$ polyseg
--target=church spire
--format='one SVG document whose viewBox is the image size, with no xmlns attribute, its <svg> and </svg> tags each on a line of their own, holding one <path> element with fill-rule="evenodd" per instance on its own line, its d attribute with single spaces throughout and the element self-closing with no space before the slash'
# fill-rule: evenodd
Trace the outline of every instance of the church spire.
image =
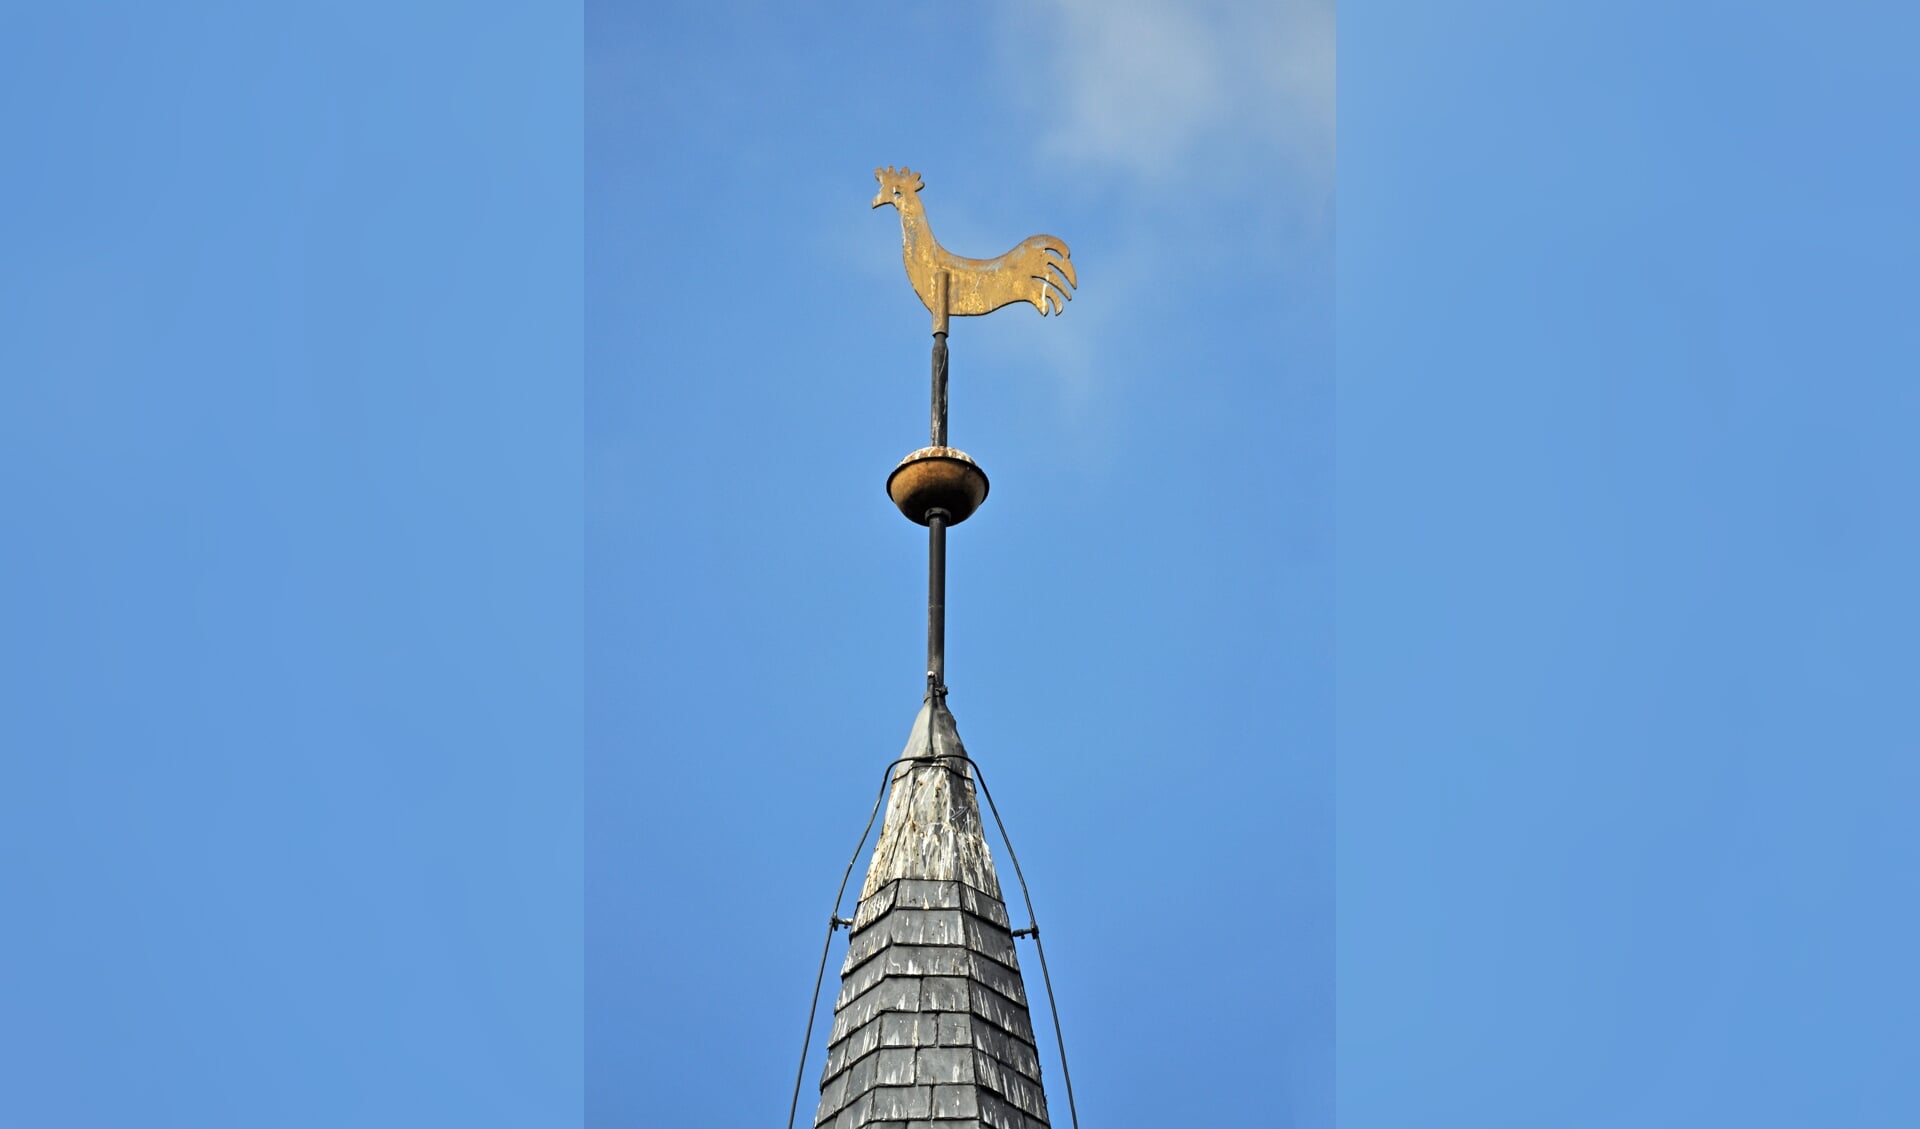
<svg viewBox="0 0 1920 1129">
<path fill-rule="evenodd" d="M 894 204 L 901 213 L 908 274 L 933 317 L 930 443 L 904 458 L 887 478 L 887 493 L 904 516 L 929 530 L 927 691 L 904 750 L 891 769 L 883 822 L 852 919 L 834 919 L 850 931 L 814 1124 L 819 1129 L 908 1129 L 1047 1129 L 1051 1124 L 1015 936 L 1037 935 L 1037 925 L 1015 930 L 985 837 L 976 787 L 978 776 L 945 701 L 946 533 L 976 512 L 988 494 L 988 477 L 967 454 L 948 445 L 948 327 L 950 315 L 983 314 L 1012 302 L 1028 301 L 1044 314 L 1060 311 L 1076 282 L 1066 245 L 1051 236 L 1033 236 L 999 259 L 984 261 L 953 257 L 933 240 L 918 198 L 923 183 L 917 173 L 876 169 L 882 188 L 873 205 Z"/>
<path fill-rule="evenodd" d="M 890 786 L 885 819 L 851 924 L 814 1125 L 842 1129 L 921 1122 L 944 1128 L 1040 1129 L 1050 1124 L 1035 1037 L 1011 924 L 985 837 L 972 769 L 951 714 L 935 694 L 922 707 Z"/>
</svg>

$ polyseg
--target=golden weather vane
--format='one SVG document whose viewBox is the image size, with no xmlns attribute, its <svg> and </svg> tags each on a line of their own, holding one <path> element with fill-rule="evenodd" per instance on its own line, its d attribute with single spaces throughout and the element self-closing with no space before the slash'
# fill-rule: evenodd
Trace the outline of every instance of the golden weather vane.
<svg viewBox="0 0 1920 1129">
<path fill-rule="evenodd" d="M 931 444 L 907 455 L 887 479 L 887 493 L 904 516 L 930 530 L 928 693 L 944 697 L 945 529 L 966 520 L 986 498 L 989 485 L 985 472 L 965 453 L 948 445 L 948 316 L 983 315 L 1016 302 L 1030 302 L 1042 316 L 1062 312 L 1078 282 L 1066 242 L 1050 235 L 1034 235 L 996 259 L 980 260 L 954 255 L 939 245 L 932 232 L 919 196 L 924 181 L 908 167 L 874 169 L 880 186 L 871 206 L 893 205 L 900 215 L 904 264 L 912 286 L 933 317 Z"/>
<path fill-rule="evenodd" d="M 1078 282 L 1067 245 L 1055 236 L 1034 235 L 999 257 L 985 261 L 954 255 L 939 244 L 932 232 L 919 196 L 924 184 L 920 175 L 903 166 L 874 169 L 880 186 L 871 206 L 893 205 L 899 213 L 906 270 L 916 293 L 933 315 L 933 333 L 945 334 L 949 315 L 982 315 L 1017 302 L 1029 302 L 1044 316 L 1062 311 Z"/>
</svg>

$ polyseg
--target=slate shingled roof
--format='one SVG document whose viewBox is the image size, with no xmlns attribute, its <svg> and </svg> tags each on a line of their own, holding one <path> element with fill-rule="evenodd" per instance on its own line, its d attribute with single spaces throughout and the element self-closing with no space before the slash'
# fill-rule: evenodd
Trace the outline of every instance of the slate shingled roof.
<svg viewBox="0 0 1920 1129">
<path fill-rule="evenodd" d="M 937 698 L 922 707 L 903 756 L 914 760 L 896 769 L 884 821 L 853 921 L 815 1123 L 822 1129 L 1045 1129 L 1049 1124 L 1034 1036 L 1007 913 L 984 835 L 970 767 L 951 714 Z"/>
</svg>

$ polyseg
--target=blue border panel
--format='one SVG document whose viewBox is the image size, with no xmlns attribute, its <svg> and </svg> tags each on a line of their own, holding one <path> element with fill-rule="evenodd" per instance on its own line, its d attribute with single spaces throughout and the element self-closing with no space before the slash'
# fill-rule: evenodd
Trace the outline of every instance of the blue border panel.
<svg viewBox="0 0 1920 1129">
<path fill-rule="evenodd" d="M 567 7 L 382 2 L 315 5 L 16 5 L 0 34 L 0 479 L 0 899 L 0 1124 L 15 1126 L 556 1126 L 579 1122 L 582 1098 L 581 667 L 581 18 Z"/>
<path fill-rule="evenodd" d="M 1343 1127 L 1902 1126 L 1920 1123 L 1911 1018 L 1920 1010 L 1916 724 L 1920 462 L 1920 320 L 1914 317 L 1916 155 L 1913 9 L 1894 5 L 1469 4 L 1354 6 L 1341 11 L 1340 451 L 1339 1102 Z"/>
</svg>

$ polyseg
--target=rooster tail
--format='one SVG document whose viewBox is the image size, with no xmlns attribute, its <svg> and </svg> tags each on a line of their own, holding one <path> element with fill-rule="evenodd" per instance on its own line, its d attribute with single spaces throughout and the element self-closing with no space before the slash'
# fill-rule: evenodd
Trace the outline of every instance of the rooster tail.
<svg viewBox="0 0 1920 1129">
<path fill-rule="evenodd" d="M 1077 288 L 1077 278 L 1067 245 L 1053 236 L 1037 236 L 1030 242 L 1039 252 L 1040 271 L 1034 276 L 1041 284 L 1035 305 L 1043 316 L 1062 313 L 1066 302 L 1073 298 L 1072 290 Z"/>
</svg>

